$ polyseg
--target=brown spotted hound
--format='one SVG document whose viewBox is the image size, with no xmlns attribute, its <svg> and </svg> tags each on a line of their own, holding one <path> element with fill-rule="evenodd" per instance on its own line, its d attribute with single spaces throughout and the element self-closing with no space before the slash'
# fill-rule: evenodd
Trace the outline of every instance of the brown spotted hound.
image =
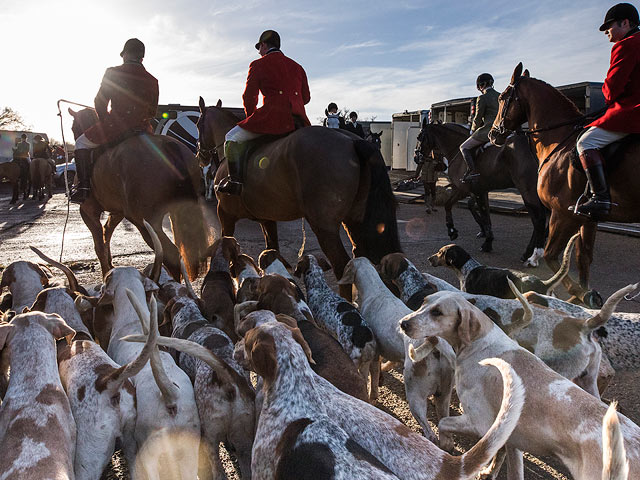
<svg viewBox="0 0 640 480">
<path fill-rule="evenodd" d="M 269 310 L 277 314 L 283 314 L 293 318 L 310 348 L 315 362 L 312 366 L 313 370 L 343 391 L 365 401 L 369 398 L 365 379 L 360 374 L 356 366 L 337 340 L 331 335 L 317 326 L 314 318 L 307 304 L 298 295 L 296 287 L 285 278 L 277 274 L 270 274 L 261 278 L 258 288 L 258 298 L 256 306 L 257 310 Z"/>
<path fill-rule="evenodd" d="M 70 408 L 69 401 L 60 380 L 56 358 L 55 339 L 67 338 L 70 342 L 75 332 L 58 315 L 39 312 L 30 312 L 14 316 L 9 323 L 0 324 L 0 349 L 8 353 L 11 369 L 11 374 L 7 391 L 0 408 L 0 445 L 3 453 L 0 457 L 0 479 L 42 479 L 51 478 L 74 479 L 74 459 L 76 444 L 76 424 Z"/>
<path fill-rule="evenodd" d="M 400 327 L 404 333 L 414 339 L 424 341 L 432 336 L 440 336 L 451 344 L 456 354 L 456 390 L 464 411 L 464 415 L 442 419 L 438 425 L 441 431 L 479 437 L 487 432 L 500 402 L 496 386 L 500 381 L 493 371 L 479 366 L 489 357 L 498 358 L 510 364 L 522 380 L 526 396 L 522 414 L 506 445 L 510 479 L 524 479 L 522 452 L 526 451 L 534 455 L 553 455 L 565 465 L 573 478 L 584 480 L 600 480 L 602 469 L 602 421 L 607 409 L 606 405 L 552 370 L 538 358 L 511 339 L 487 316 L 457 292 L 438 292 L 430 296 L 419 310 L 408 315 L 400 321 Z M 624 416 L 620 416 L 625 446 L 630 463 L 630 478 L 640 478 L 640 428 Z M 499 462 L 493 466 L 498 471 Z"/>
<path fill-rule="evenodd" d="M 294 284 L 298 292 L 299 297 L 306 301 L 305 295 L 292 274 L 293 268 L 281 254 L 278 250 L 272 249 L 268 249 L 263 251 L 262 251 L 258 258 L 258 264 L 264 275 L 265 274 L 277 274 L 285 278 L 286 278 Z"/>
<path fill-rule="evenodd" d="M 32 262 L 26 261 L 17 261 L 12 263 L 3 271 L 0 283 L 0 294 L 6 286 L 11 294 L 11 309 L 17 313 L 21 313 L 24 307 L 30 307 L 33 303 L 38 293 L 49 286 L 49 278 L 42 268 L 38 265 Z"/>
<path fill-rule="evenodd" d="M 503 298 L 514 298 L 513 293 L 509 287 L 507 279 L 511 280 L 520 292 L 524 293 L 530 291 L 546 294 L 550 294 L 562 281 L 569 271 L 571 255 L 575 241 L 579 238 L 579 233 L 572 236 L 565 249 L 561 266 L 557 272 L 550 278 L 546 280 L 540 280 L 537 276 L 515 270 L 509 269 L 490 267 L 481 264 L 474 259 L 460 246 L 452 244 L 443 247 L 435 254 L 428 258 L 432 267 L 445 266 L 454 271 L 460 282 L 460 290 L 470 293 L 488 295 Z"/>
<path fill-rule="evenodd" d="M 207 252 L 207 256 L 211 257 L 208 271 L 203 281 L 200 294 L 203 302 L 203 313 L 206 319 L 216 327 L 225 332 L 233 341 L 237 340 L 233 325 L 233 310 L 236 300 L 234 285 L 230 270 L 230 264 L 236 262 L 238 257 L 241 253 L 239 245 L 234 237 L 223 237 L 215 241 Z"/>
<path fill-rule="evenodd" d="M 471 480 L 507 440 L 518 420 L 524 399 L 520 381 L 507 364 L 498 360 L 490 360 L 485 363 L 495 365 L 503 375 L 505 387 L 502 405 L 494 423 L 488 433 L 469 451 L 461 456 L 451 456 L 380 409 L 343 393 L 312 371 L 301 338 L 294 328 L 278 322 L 266 322 L 248 331 L 245 336 L 243 353 L 248 364 L 263 378 L 264 408 L 258 424 L 252 458 L 253 479 L 294 478 L 378 479 L 399 478 L 407 480 Z"/>
</svg>

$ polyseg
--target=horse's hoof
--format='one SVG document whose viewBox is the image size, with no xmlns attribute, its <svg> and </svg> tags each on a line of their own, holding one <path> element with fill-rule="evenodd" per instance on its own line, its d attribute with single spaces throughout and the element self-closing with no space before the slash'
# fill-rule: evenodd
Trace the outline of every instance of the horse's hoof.
<svg viewBox="0 0 640 480">
<path fill-rule="evenodd" d="M 451 241 L 456 240 L 458 237 L 458 232 L 455 228 L 451 228 L 448 230 L 448 234 Z"/>
<path fill-rule="evenodd" d="M 603 305 L 603 300 L 600 294 L 595 290 L 590 290 L 586 292 L 583 298 L 583 302 L 588 308 L 595 309 L 600 309 Z"/>
<path fill-rule="evenodd" d="M 480 251 L 488 253 L 492 252 L 492 243 L 485 242 L 481 245 L 480 250 Z"/>
<path fill-rule="evenodd" d="M 476 234 L 476 238 L 485 238 L 486 236 L 485 232 L 483 231 L 481 231 Z"/>
</svg>

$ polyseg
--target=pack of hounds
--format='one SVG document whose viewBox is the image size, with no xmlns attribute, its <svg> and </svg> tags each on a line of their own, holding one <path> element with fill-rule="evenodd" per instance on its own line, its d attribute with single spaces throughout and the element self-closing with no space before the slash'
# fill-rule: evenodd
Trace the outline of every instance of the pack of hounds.
<svg viewBox="0 0 640 480">
<path fill-rule="evenodd" d="M 208 249 L 209 269 L 198 295 L 185 274 L 183 284 L 170 277 L 162 266 L 162 247 L 151 227 L 147 226 L 154 241 L 155 261 L 143 271 L 121 265 L 108 272 L 100 286 L 82 287 L 71 270 L 32 247 L 36 254 L 66 275 L 68 286 L 53 286 L 45 265 L 16 260 L 2 272 L 1 287 L 10 290 L 2 299 L 0 395 L 0 479 L 100 479 L 117 449 L 122 450 L 133 479 L 227 479 L 221 456 L 221 443 L 233 458 L 238 477 L 245 479 L 453 479 L 496 478 L 505 460 L 508 479 L 524 479 L 523 453 L 555 457 L 575 479 L 640 479 L 640 428 L 600 399 L 615 373 L 640 369 L 640 314 L 614 312 L 621 299 L 639 287 L 633 284 L 614 293 L 597 312 L 554 298 L 552 290 L 567 272 L 574 239 L 568 243 L 561 272 L 548 280 L 481 265 L 455 244 L 444 247 L 429 259 L 431 265 L 454 269 L 460 280 L 460 289 L 419 269 L 402 253 L 389 254 L 376 266 L 363 256 L 350 260 L 339 283 L 354 285 L 358 300 L 352 304 L 338 295 L 325 279 L 328 262 L 307 253 L 292 267 L 276 250 L 264 250 L 256 263 L 231 236 L 220 238 Z M 382 369 L 402 372 L 407 403 L 424 434 L 418 433 L 376 406 Z M 455 434 L 479 441 L 461 455 Z M 454 388 L 463 414 L 449 415 Z M 437 430 L 426 418 L 433 407 Z"/>
</svg>

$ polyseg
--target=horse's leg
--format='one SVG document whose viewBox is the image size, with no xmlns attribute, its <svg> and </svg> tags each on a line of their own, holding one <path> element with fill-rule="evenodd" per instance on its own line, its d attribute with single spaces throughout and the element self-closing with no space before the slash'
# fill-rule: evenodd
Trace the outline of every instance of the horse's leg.
<svg viewBox="0 0 640 480">
<path fill-rule="evenodd" d="M 105 224 L 103 228 L 103 233 L 105 254 L 107 261 L 111 268 L 113 268 L 112 261 L 112 257 L 110 249 L 110 241 L 115 229 L 124 217 L 123 215 L 114 213 L 110 213 Z"/>
<path fill-rule="evenodd" d="M 481 247 L 481 251 L 486 252 L 492 252 L 492 243 L 494 238 L 493 234 L 489 208 L 488 191 L 483 191 L 480 195 L 476 195 L 476 198 L 482 224 L 482 229 L 485 233 L 485 240 Z"/>
<path fill-rule="evenodd" d="M 92 235 L 94 243 L 94 247 L 96 254 L 101 266 L 102 276 L 104 276 L 107 272 L 113 268 L 109 260 L 106 255 L 103 228 L 100 219 L 102 208 L 92 196 L 80 205 L 80 213 L 82 218 Z"/>
<path fill-rule="evenodd" d="M 445 212 L 446 224 L 448 233 L 450 240 L 455 240 L 458 236 L 458 232 L 454 225 L 452 213 L 452 207 L 458 200 L 462 198 L 463 194 L 458 188 L 454 186 L 454 190 L 445 203 Z"/>
<path fill-rule="evenodd" d="M 581 220 L 574 219 L 572 215 L 568 215 L 560 214 L 556 211 L 552 211 L 549 222 L 549 233 L 546 246 L 545 245 L 544 259 L 551 270 L 555 273 L 560 267 L 559 256 L 564 250 L 571 236 L 577 232 L 581 226 Z M 571 277 L 568 273 L 564 278 L 562 282 L 565 287 L 571 295 L 582 298 L 585 292 Z"/>
<path fill-rule="evenodd" d="M 525 206 L 527 209 L 533 226 L 533 230 L 529 244 L 521 259 L 525 266 L 537 267 L 539 259 L 543 257 L 546 229 L 547 209 L 540 203 L 530 203 L 525 199 Z"/>
<path fill-rule="evenodd" d="M 168 237 L 163 230 L 162 226 L 164 215 L 159 214 L 150 219 L 145 219 L 152 227 L 160 240 L 163 252 L 163 263 L 171 276 L 178 281 L 181 279 L 180 261 L 180 253 L 177 247 Z M 131 220 L 136 227 L 147 245 L 153 249 L 153 243 L 149 234 L 144 224 L 142 219 Z"/>
<path fill-rule="evenodd" d="M 467 205 L 468 208 L 477 224 L 478 224 L 481 230 L 477 235 L 478 238 L 486 237 L 486 233 L 484 229 L 484 226 L 479 207 L 477 199 L 475 195 L 471 194 L 468 198 Z"/>
<path fill-rule="evenodd" d="M 19 182 L 14 182 L 12 186 L 13 186 L 13 189 L 12 198 L 10 202 L 10 204 L 13 204 L 17 202 L 19 195 Z"/>
<path fill-rule="evenodd" d="M 342 243 L 339 232 L 339 227 L 332 231 L 321 229 L 311 224 L 311 227 L 317 238 L 321 248 L 331 264 L 335 275 L 338 280 L 342 277 L 344 269 L 350 259 Z M 339 285 L 339 291 L 341 296 L 349 301 L 352 299 L 352 289 L 351 285 Z"/>
<path fill-rule="evenodd" d="M 596 290 L 589 290 L 589 280 L 590 268 L 593 258 L 594 246 L 597 229 L 597 223 L 589 221 L 583 224 L 580 231 L 581 235 L 576 244 L 576 259 L 579 275 L 580 286 L 587 292 L 580 298 L 587 307 L 595 309 L 603 307 L 603 299 Z"/>
<path fill-rule="evenodd" d="M 277 222 L 273 221 L 262 221 L 260 223 L 263 234 L 265 239 L 266 249 L 274 249 L 279 250 L 278 233 L 277 226 Z"/>
<path fill-rule="evenodd" d="M 235 231 L 235 225 L 238 220 L 238 218 L 232 215 L 225 211 L 221 204 L 222 202 L 218 201 L 217 210 L 218 217 L 221 226 L 222 236 L 233 236 Z"/>
</svg>

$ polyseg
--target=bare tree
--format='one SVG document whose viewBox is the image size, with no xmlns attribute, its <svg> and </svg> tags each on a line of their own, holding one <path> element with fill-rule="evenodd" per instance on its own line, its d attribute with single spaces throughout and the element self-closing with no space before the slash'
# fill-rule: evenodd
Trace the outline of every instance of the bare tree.
<svg viewBox="0 0 640 480">
<path fill-rule="evenodd" d="M 10 107 L 3 107 L 0 111 L 0 129 L 11 129 L 15 130 L 20 129 L 26 129 L 28 128 L 23 119 L 21 115 Z"/>
</svg>

